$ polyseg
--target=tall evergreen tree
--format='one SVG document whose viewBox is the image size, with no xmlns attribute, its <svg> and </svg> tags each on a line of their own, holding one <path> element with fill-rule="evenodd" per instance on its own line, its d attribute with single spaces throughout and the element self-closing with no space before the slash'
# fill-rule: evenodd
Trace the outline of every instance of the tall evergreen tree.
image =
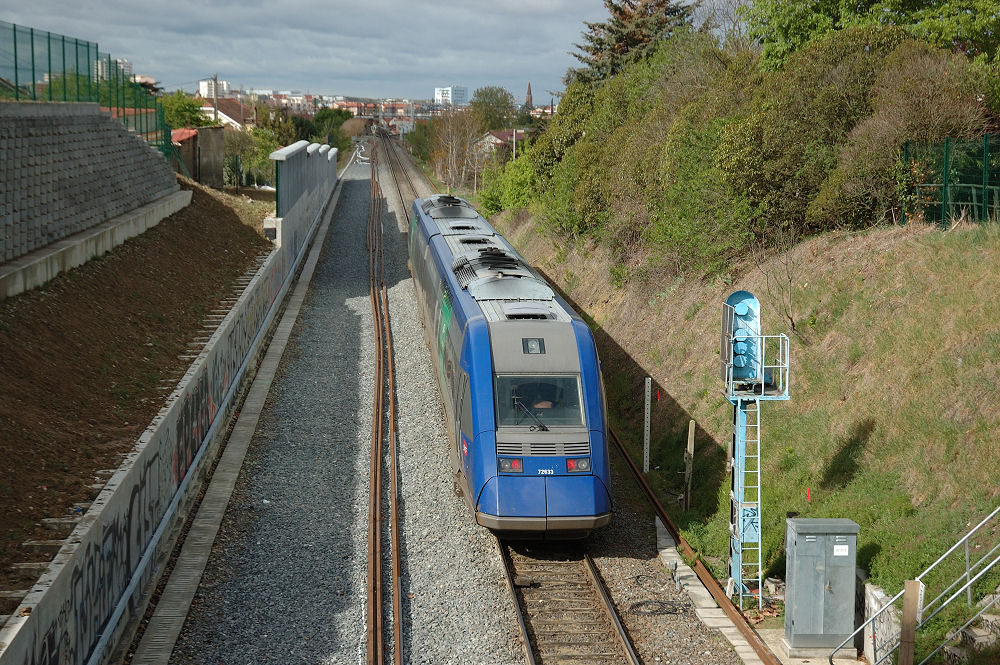
<svg viewBox="0 0 1000 665">
<path fill-rule="evenodd" d="M 610 20 L 597 22 L 584 22 L 588 30 L 582 33 L 583 44 L 574 44 L 579 51 L 570 53 L 585 66 L 578 68 L 569 68 L 562 82 L 567 85 L 577 81 L 588 83 L 605 80 L 622 70 L 627 63 L 646 57 L 654 51 L 659 42 L 672 36 L 678 28 L 691 25 L 693 6 L 680 4 L 672 0 L 603 0 L 610 15 Z"/>
</svg>

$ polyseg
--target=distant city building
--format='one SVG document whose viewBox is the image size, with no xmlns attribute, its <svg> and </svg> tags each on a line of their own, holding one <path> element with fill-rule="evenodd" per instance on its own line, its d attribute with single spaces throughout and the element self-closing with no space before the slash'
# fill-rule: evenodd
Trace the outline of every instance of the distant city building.
<svg viewBox="0 0 1000 665">
<path fill-rule="evenodd" d="M 468 104 L 468 91 L 467 87 L 461 86 L 451 86 L 447 87 L 435 88 L 434 100 L 437 105 L 464 106 Z"/>
<path fill-rule="evenodd" d="M 102 58 L 94 61 L 94 74 L 97 79 L 106 80 L 113 77 L 123 77 L 127 79 L 131 78 L 133 74 L 133 66 L 131 62 L 124 58 L 111 59 L 110 61 L 106 58 Z"/>
<path fill-rule="evenodd" d="M 232 90 L 229 82 L 222 80 L 218 81 L 218 88 L 216 96 L 216 84 L 214 80 L 210 78 L 208 79 L 203 79 L 199 81 L 199 93 L 201 97 L 207 99 L 215 97 L 228 97 L 232 96 Z"/>
</svg>

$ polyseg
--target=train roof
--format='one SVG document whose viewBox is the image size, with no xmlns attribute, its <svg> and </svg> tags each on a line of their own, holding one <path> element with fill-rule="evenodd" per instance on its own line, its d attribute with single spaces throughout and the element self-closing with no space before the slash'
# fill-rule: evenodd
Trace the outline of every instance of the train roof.
<svg viewBox="0 0 1000 665">
<path fill-rule="evenodd" d="M 550 320 L 568 322 L 572 320 L 571 313 L 546 282 L 473 207 L 462 199 L 446 195 L 437 195 L 421 200 L 417 203 L 432 224 L 424 220 L 429 237 L 441 235 L 448 252 L 439 251 L 443 267 L 450 270 L 452 282 L 474 299 L 488 321 L 521 320 Z"/>
</svg>

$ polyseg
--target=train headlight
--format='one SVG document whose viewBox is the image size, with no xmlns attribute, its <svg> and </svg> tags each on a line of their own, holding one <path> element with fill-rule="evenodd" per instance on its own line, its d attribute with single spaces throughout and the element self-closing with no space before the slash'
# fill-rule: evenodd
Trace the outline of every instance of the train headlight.
<svg viewBox="0 0 1000 665">
<path fill-rule="evenodd" d="M 590 458 L 568 458 L 566 461 L 567 472 L 587 472 L 591 471 L 591 462 Z"/>
<path fill-rule="evenodd" d="M 499 458 L 498 463 L 498 468 L 501 473 L 523 473 L 523 463 L 521 458 Z"/>
</svg>

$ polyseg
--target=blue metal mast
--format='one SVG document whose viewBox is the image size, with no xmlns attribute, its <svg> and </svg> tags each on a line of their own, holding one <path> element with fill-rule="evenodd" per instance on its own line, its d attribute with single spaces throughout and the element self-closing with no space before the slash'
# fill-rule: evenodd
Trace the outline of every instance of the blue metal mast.
<svg viewBox="0 0 1000 665">
<path fill-rule="evenodd" d="M 729 459 L 732 482 L 731 488 L 729 578 L 728 590 L 730 597 L 738 596 L 739 607 L 743 609 L 745 600 L 757 598 L 758 608 L 762 607 L 761 595 L 763 567 L 761 539 L 762 487 L 760 401 L 789 400 L 788 386 L 789 347 L 787 335 L 782 334 L 769 336 L 763 335 L 759 302 L 753 294 L 746 291 L 737 291 L 727 298 L 722 308 L 721 373 L 725 386 L 724 395 L 734 408 L 732 436 Z"/>
</svg>

